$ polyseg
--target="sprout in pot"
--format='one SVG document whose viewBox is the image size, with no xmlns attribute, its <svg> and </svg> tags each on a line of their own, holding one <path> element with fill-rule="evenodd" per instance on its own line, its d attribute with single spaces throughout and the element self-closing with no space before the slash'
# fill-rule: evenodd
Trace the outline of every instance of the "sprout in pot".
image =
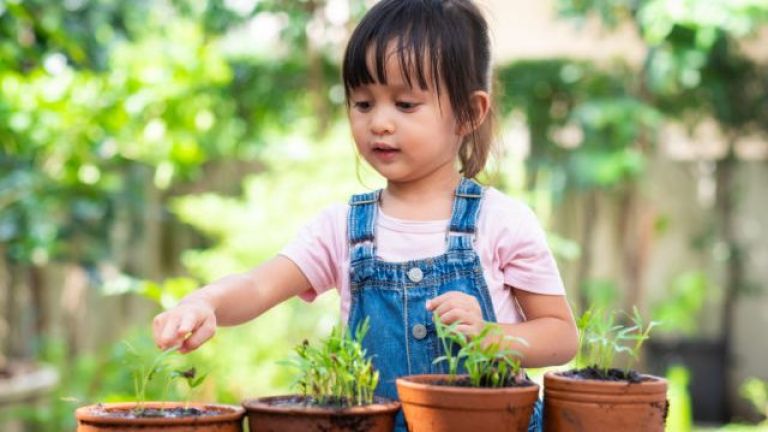
<svg viewBox="0 0 768 432">
<path fill-rule="evenodd" d="M 447 374 L 432 374 L 407 376 L 397 380 L 397 386 L 409 432 L 430 431 L 453 431 L 476 430 L 511 431 L 528 430 L 538 397 L 539 386 L 526 378 L 522 372 L 520 360 L 521 353 L 508 347 L 515 343 L 527 344 L 524 340 L 506 335 L 498 324 L 488 322 L 476 336 L 469 337 L 456 330 L 458 323 L 444 325 L 436 314 L 434 320 L 443 355 L 434 360 L 435 364 L 446 365 Z"/>
<path fill-rule="evenodd" d="M 567 376 L 589 379 L 613 381 L 627 381 L 635 383 L 642 381 L 644 377 L 632 368 L 639 357 L 640 350 L 644 342 L 648 340 L 651 330 L 660 323 L 652 320 L 646 324 L 635 306 L 630 317 L 631 325 L 627 326 L 617 323 L 617 314 L 613 311 L 587 310 L 576 323 L 579 329 L 579 349 L 575 361 L 578 368 L 562 373 Z M 622 369 L 615 367 L 617 355 L 625 354 L 629 357 L 626 367 Z"/>
<path fill-rule="evenodd" d="M 298 371 L 293 385 L 300 390 L 300 394 L 253 399 L 244 401 L 243 405 L 247 412 L 250 432 L 271 431 L 301 431 L 312 430 L 335 431 L 391 431 L 394 425 L 394 419 L 401 405 L 397 402 L 373 396 L 379 381 L 379 376 L 361 343 L 369 329 L 369 320 L 365 319 L 354 331 L 354 336 L 344 327 L 336 326 L 329 337 L 321 341 L 318 346 L 314 346 L 306 340 L 295 348 L 296 356 L 284 363 Z"/>
<path fill-rule="evenodd" d="M 191 427 L 201 428 L 208 427 L 227 432 L 241 432 L 244 409 L 237 406 L 191 402 L 192 394 L 202 383 L 207 375 L 199 375 L 196 368 L 176 367 L 170 358 L 177 348 L 163 351 L 148 361 L 132 346 L 126 342 L 125 345 L 131 357 L 127 364 L 133 374 L 134 401 L 123 403 L 101 403 L 82 407 L 77 409 L 78 432 L 91 432 L 120 430 L 125 431 L 152 431 L 159 430 L 171 432 L 187 431 Z M 165 400 L 171 385 L 179 380 L 184 381 L 188 388 L 186 400 L 182 402 L 173 402 Z M 150 385 L 160 386 L 163 396 L 160 401 L 148 401 L 147 396 Z"/>
<path fill-rule="evenodd" d="M 318 347 L 314 347 L 306 339 L 295 349 L 296 357 L 283 363 L 297 369 L 297 375 L 293 385 L 301 390 L 301 397 L 296 400 L 305 405 L 344 407 L 364 405 L 373 403 L 375 390 L 379 380 L 379 373 L 373 368 L 371 359 L 366 358 L 366 353 L 360 342 L 369 331 L 369 321 L 365 320 L 356 330 L 353 338 L 344 326 L 336 326 L 329 337 L 322 341 Z"/>
<path fill-rule="evenodd" d="M 527 386 L 533 384 L 521 374 L 520 352 L 506 347 L 515 342 L 528 345 L 524 339 L 506 335 L 498 324 L 492 323 L 486 323 L 482 330 L 475 336 L 471 338 L 456 330 L 458 322 L 448 325 L 441 322 L 436 313 L 433 318 L 435 323 L 437 335 L 441 342 L 443 355 L 434 360 L 434 364 L 447 363 L 448 377 L 444 384 L 456 386 L 491 387 Z M 462 366 L 466 374 L 459 375 L 459 371 Z"/>
<path fill-rule="evenodd" d="M 653 321 L 645 323 L 635 307 L 628 326 L 618 323 L 616 312 L 591 309 L 584 313 L 577 322 L 580 331 L 579 350 L 576 360 L 576 368 L 562 372 L 547 372 L 544 377 L 544 431 L 619 430 L 627 432 L 660 432 L 664 430 L 669 405 L 667 399 L 667 383 L 665 379 L 651 375 L 641 374 L 632 369 L 637 360 L 643 343 L 649 339 L 650 331 L 659 324 Z M 615 367 L 618 355 L 629 356 L 626 368 Z"/>
</svg>

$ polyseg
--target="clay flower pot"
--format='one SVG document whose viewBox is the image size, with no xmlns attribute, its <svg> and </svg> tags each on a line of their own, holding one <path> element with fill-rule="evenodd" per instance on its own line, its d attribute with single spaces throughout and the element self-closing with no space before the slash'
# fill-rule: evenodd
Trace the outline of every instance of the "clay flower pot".
<svg viewBox="0 0 768 432">
<path fill-rule="evenodd" d="M 242 422 L 244 411 L 243 407 L 229 405 L 196 403 L 191 403 L 187 406 L 204 412 L 200 415 L 191 415 L 176 417 L 139 417 L 131 416 L 131 412 L 136 406 L 135 402 L 128 403 L 112 403 L 91 405 L 78 408 L 75 413 L 77 421 L 77 432 L 128 432 L 132 431 L 151 432 L 198 432 L 203 430 L 214 432 L 242 432 Z M 169 410 L 186 408 L 187 404 L 183 402 L 148 402 L 143 405 L 149 409 Z"/>
<path fill-rule="evenodd" d="M 302 396 L 294 395 L 260 398 L 243 401 L 247 416 L 250 432 L 310 432 L 314 431 L 333 432 L 355 432 L 360 431 L 383 432 L 391 432 L 394 427 L 395 416 L 401 407 L 399 402 L 376 397 L 373 404 L 343 408 L 306 405 Z"/>
<path fill-rule="evenodd" d="M 432 374 L 428 375 L 415 375 L 397 379 L 396 383 L 409 431 L 413 432 L 432 431 L 438 432 L 457 431 L 526 431 L 538 396 L 539 386 L 533 382 L 526 386 L 514 387 L 486 388 L 451 386 L 436 383 L 448 381 L 449 375 Z"/>
<path fill-rule="evenodd" d="M 547 372 L 544 377 L 544 432 L 571 431 L 611 431 L 634 432 L 664 432 L 668 403 L 666 398 L 667 384 L 665 379 L 649 375 L 640 375 L 644 380 L 636 384 L 625 381 L 606 381 L 591 379 L 571 378 L 556 372 Z"/>
</svg>

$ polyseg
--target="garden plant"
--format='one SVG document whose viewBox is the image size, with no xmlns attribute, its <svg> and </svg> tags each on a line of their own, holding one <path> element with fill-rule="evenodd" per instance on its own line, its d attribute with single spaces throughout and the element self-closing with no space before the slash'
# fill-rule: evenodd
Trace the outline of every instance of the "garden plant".
<svg viewBox="0 0 768 432">
<path fill-rule="evenodd" d="M 513 431 L 526 430 L 538 395 L 539 386 L 526 378 L 521 369 L 520 353 L 508 347 L 513 343 L 528 344 L 524 340 L 505 335 L 498 324 L 487 323 L 477 335 L 469 337 L 456 330 L 457 324 L 447 325 L 441 322 L 438 315 L 432 316 L 443 354 L 434 361 L 434 366 L 441 366 L 448 373 L 441 373 L 407 376 L 397 380 L 398 390 L 409 431 L 505 430 Z"/>
<path fill-rule="evenodd" d="M 134 401 L 122 403 L 99 403 L 78 408 L 75 413 L 78 424 L 77 432 L 115 431 L 139 431 L 186 432 L 206 427 L 225 432 L 242 432 L 242 420 L 245 412 L 242 407 L 218 404 L 198 403 L 191 402 L 192 393 L 206 379 L 206 374 L 198 374 L 196 368 L 176 368 L 170 360 L 171 355 L 177 351 L 178 347 L 164 350 L 148 361 L 144 360 L 132 346 L 125 341 L 126 346 L 131 354 L 131 362 L 127 365 L 131 370 L 134 387 Z M 147 401 L 147 388 L 153 383 L 163 387 L 163 394 L 167 395 L 169 387 L 177 381 L 184 381 L 188 389 L 186 400 L 182 402 L 168 401 Z"/>
<path fill-rule="evenodd" d="M 613 430 L 632 431 L 664 431 L 668 407 L 666 379 L 637 372 L 633 367 L 639 356 L 643 343 L 648 340 L 651 330 L 659 324 L 655 321 L 645 322 L 636 307 L 632 314 L 621 314 L 611 310 L 589 309 L 576 321 L 580 332 L 579 349 L 575 362 L 576 368 L 561 372 L 549 372 L 544 376 L 545 431 Z M 624 368 L 617 367 L 619 357 L 626 357 Z M 625 325 L 618 320 L 624 316 L 630 324 Z"/>
<path fill-rule="evenodd" d="M 394 417 L 400 407 L 400 403 L 373 396 L 379 381 L 379 376 L 361 343 L 369 329 L 369 322 L 366 318 L 352 333 L 345 326 L 337 325 L 328 337 L 322 340 L 317 347 L 305 340 L 295 348 L 295 357 L 282 363 L 295 369 L 297 373 L 293 387 L 300 389 L 300 394 L 269 397 L 247 400 L 243 404 L 247 412 L 250 431 L 307 431 L 312 430 L 335 431 L 391 431 L 394 425 Z"/>
</svg>

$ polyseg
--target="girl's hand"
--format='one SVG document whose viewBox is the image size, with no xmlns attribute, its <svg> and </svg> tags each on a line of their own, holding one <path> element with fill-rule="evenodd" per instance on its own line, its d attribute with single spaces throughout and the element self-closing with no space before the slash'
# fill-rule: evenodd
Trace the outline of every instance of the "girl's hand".
<svg viewBox="0 0 768 432">
<path fill-rule="evenodd" d="M 443 323 L 449 325 L 455 322 L 459 323 L 456 328 L 456 330 L 467 336 L 472 337 L 478 334 L 482 329 L 485 323 L 483 319 L 481 307 L 477 299 L 473 296 L 457 291 L 451 291 L 427 301 L 426 305 L 428 310 L 437 313 Z"/>
<path fill-rule="evenodd" d="M 153 334 L 156 343 L 159 348 L 164 350 L 178 346 L 181 353 L 193 351 L 214 335 L 216 328 L 216 317 L 213 309 L 207 302 L 200 300 L 183 302 L 171 309 L 156 316 L 153 321 Z"/>
</svg>

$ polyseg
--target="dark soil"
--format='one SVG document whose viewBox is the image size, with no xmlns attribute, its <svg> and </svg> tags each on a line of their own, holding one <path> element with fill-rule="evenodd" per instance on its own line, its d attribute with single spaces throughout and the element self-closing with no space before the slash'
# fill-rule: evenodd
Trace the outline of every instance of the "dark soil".
<svg viewBox="0 0 768 432">
<path fill-rule="evenodd" d="M 132 419 L 139 418 L 181 418 L 188 417 L 211 416 L 222 414 L 222 410 L 216 409 L 201 409 L 192 407 L 188 408 L 180 407 L 156 408 L 145 408 L 141 410 L 131 409 L 105 409 L 99 404 L 92 414 L 120 418 Z"/>
<path fill-rule="evenodd" d="M 349 408 L 357 405 L 350 403 L 345 397 L 337 398 L 332 398 L 325 403 L 321 403 L 317 400 L 311 397 L 306 397 L 297 395 L 274 400 L 269 404 L 273 406 L 292 407 L 311 407 L 318 408 L 341 409 Z M 374 403 L 387 403 L 391 401 L 377 397 L 374 397 Z"/>
<path fill-rule="evenodd" d="M 442 386 L 463 387 L 486 388 L 495 388 L 518 387 L 527 387 L 533 385 L 534 383 L 527 379 L 518 379 L 514 377 L 511 378 L 501 386 L 494 387 L 488 382 L 481 380 L 479 387 L 472 384 L 469 377 L 463 376 L 453 380 L 439 380 L 430 382 L 430 384 Z"/>
<path fill-rule="evenodd" d="M 612 368 L 605 370 L 594 365 L 581 369 L 575 369 L 563 372 L 561 374 L 566 377 L 578 379 L 587 379 L 607 381 L 623 381 L 633 383 L 638 383 L 650 380 L 633 370 L 625 371 L 621 369 Z"/>
</svg>

